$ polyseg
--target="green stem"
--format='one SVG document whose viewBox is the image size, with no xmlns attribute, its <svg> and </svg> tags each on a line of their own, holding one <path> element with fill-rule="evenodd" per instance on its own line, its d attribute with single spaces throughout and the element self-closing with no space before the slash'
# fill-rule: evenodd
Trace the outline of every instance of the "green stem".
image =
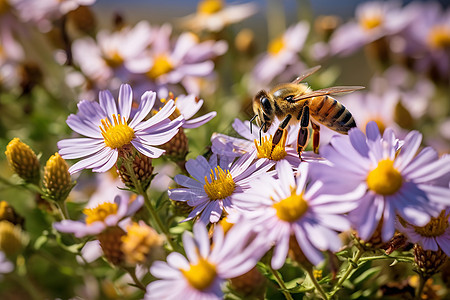
<svg viewBox="0 0 450 300">
<path fill-rule="evenodd" d="M 136 286 L 137 287 L 142 290 L 145 291 L 146 291 L 146 288 L 137 277 L 134 268 L 124 268 L 129 274 L 132 278 Z"/>
<path fill-rule="evenodd" d="M 355 268 L 354 265 L 357 264 L 363 254 L 364 251 L 362 249 L 358 248 L 358 250 L 352 259 L 353 263 L 349 263 L 349 264 L 348 268 L 344 274 L 339 280 L 330 295 L 331 296 L 333 296 L 340 288 L 344 282 L 350 275 Z"/>
<path fill-rule="evenodd" d="M 313 273 L 313 268 L 311 267 L 307 268 L 306 269 L 306 270 L 310 278 L 316 289 L 321 295 L 323 299 L 327 300 L 329 299 L 327 295 L 320 284 L 319 283 L 315 277 Z"/>
<path fill-rule="evenodd" d="M 277 271 L 273 269 L 269 262 L 269 267 L 277 282 L 280 287 L 282 292 L 287 300 L 293 300 L 293 299 L 290 293 L 288 292 L 283 280 L 282 279 L 279 275 Z"/>
<path fill-rule="evenodd" d="M 419 277 L 420 279 L 419 284 L 416 288 L 415 293 L 415 299 L 416 299 L 420 300 L 421 298 L 422 293 L 425 286 L 425 284 L 429 277 L 423 277 L 421 274 Z"/>
<path fill-rule="evenodd" d="M 401 256 L 383 255 L 381 256 L 370 256 L 364 257 L 359 259 L 360 262 L 367 261 L 379 260 L 386 259 L 395 259 L 403 261 L 408 261 L 413 262 L 414 260 L 414 258 L 413 257 Z"/>
<path fill-rule="evenodd" d="M 58 210 L 61 215 L 61 216 L 63 220 L 70 219 L 67 208 L 65 204 L 65 203 L 54 202 L 54 203 Z"/>
<path fill-rule="evenodd" d="M 159 232 L 162 232 L 165 236 L 168 243 L 173 252 L 177 248 L 173 242 L 169 232 L 162 222 L 161 219 L 154 208 L 146 191 L 144 191 L 140 181 L 136 177 L 131 161 L 127 159 L 124 159 L 124 163 L 127 170 L 130 176 L 137 193 L 143 196 L 145 205 L 151 216 L 154 222 L 156 222 L 156 226 Z"/>
</svg>

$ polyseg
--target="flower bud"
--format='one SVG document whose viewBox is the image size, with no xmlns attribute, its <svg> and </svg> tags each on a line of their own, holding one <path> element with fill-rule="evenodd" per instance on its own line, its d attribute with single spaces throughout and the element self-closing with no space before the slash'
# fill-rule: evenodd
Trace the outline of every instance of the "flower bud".
<svg viewBox="0 0 450 300">
<path fill-rule="evenodd" d="M 424 250 L 420 245 L 416 244 L 414 247 L 414 258 L 418 272 L 425 278 L 428 278 L 439 272 L 447 259 L 447 255 L 439 248 L 438 251 Z"/>
<path fill-rule="evenodd" d="M 126 235 L 125 231 L 117 226 L 108 228 L 98 235 L 98 239 L 100 243 L 100 245 L 107 260 L 114 265 L 119 266 L 123 265 L 124 261 L 124 254 L 122 250 L 122 237 Z"/>
<path fill-rule="evenodd" d="M 44 171 L 43 189 L 49 198 L 55 201 L 64 201 L 67 197 L 72 187 L 70 174 L 68 170 L 69 168 L 66 162 L 59 154 L 60 153 L 55 153 L 47 162 Z"/>
<path fill-rule="evenodd" d="M 171 140 L 164 144 L 160 146 L 160 148 L 166 150 L 165 155 L 171 159 L 175 161 L 183 161 L 185 158 L 189 150 L 188 145 L 188 140 L 186 135 L 184 132 L 183 128 L 180 127 L 178 132 Z"/>
<path fill-rule="evenodd" d="M 138 223 L 133 223 L 127 227 L 127 234 L 121 237 L 122 243 L 121 249 L 125 256 L 125 260 L 129 265 L 142 264 L 149 266 L 156 260 L 161 259 L 164 257 L 163 240 L 155 230 L 147 225 L 142 220 Z"/>
<path fill-rule="evenodd" d="M 4 252 L 8 256 L 14 256 L 20 253 L 24 247 L 28 242 L 28 236 L 22 230 L 20 226 L 12 224 L 8 221 L 0 221 L 0 250 Z"/>
<path fill-rule="evenodd" d="M 15 138 L 9 142 L 6 148 L 5 154 L 11 167 L 16 174 L 27 182 L 37 184 L 39 183 L 40 175 L 40 165 L 37 157 L 33 150 L 29 146 L 22 142 L 21 142 L 19 138 Z"/>
<path fill-rule="evenodd" d="M 22 228 L 24 223 L 24 218 L 17 214 L 13 207 L 9 205 L 9 203 L 5 201 L 0 201 L 0 221 L 7 221 L 15 225 L 20 225 Z"/>
<path fill-rule="evenodd" d="M 154 169 L 152 165 L 152 159 L 138 152 L 136 155 L 130 156 L 125 157 L 125 159 L 132 159 L 133 168 L 136 178 L 140 183 L 145 192 L 150 185 L 151 181 L 153 178 L 153 171 Z M 127 169 L 124 163 L 120 165 L 120 167 L 116 165 L 117 172 L 120 178 L 125 185 L 130 188 L 135 188 L 133 183 L 132 178 Z"/>
</svg>

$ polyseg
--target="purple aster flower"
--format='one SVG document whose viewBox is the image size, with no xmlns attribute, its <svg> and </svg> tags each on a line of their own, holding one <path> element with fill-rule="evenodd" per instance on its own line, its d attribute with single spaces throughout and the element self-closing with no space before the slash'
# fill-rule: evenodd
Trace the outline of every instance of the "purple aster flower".
<svg viewBox="0 0 450 300">
<path fill-rule="evenodd" d="M 404 9 L 419 16 L 408 28 L 408 32 L 404 34 L 405 48 L 400 48 L 398 52 L 402 54 L 406 54 L 415 60 L 415 69 L 421 73 L 430 73 L 433 75 L 439 75 L 444 81 L 449 79 L 450 73 L 450 56 L 449 52 L 450 42 L 450 9 L 445 9 L 437 2 L 430 2 L 418 3 L 413 2 Z"/>
<path fill-rule="evenodd" d="M 254 3 L 247 3 L 227 5 L 223 0 L 200 0 L 198 6 L 197 13 L 186 16 L 181 21 L 184 26 L 195 31 L 200 31 L 204 30 L 214 32 L 219 32 L 225 27 L 231 24 L 238 23 L 256 13 L 257 9 L 257 5 Z"/>
<path fill-rule="evenodd" d="M 183 243 L 187 258 L 176 252 L 171 253 L 167 258 L 167 262 L 158 261 L 154 262 L 150 270 L 153 275 L 162 279 L 150 283 L 147 287 L 147 292 L 144 299 L 148 300 L 155 299 L 183 299 L 187 300 L 208 299 L 223 299 L 223 294 L 221 287 L 227 279 L 236 277 L 245 273 L 254 267 L 263 254 L 258 244 L 248 242 L 249 231 L 236 224 L 225 235 L 221 226 L 216 226 L 213 236 L 212 247 L 209 239 L 207 230 L 204 224 L 198 223 L 193 227 L 194 237 L 188 232 L 183 232 Z"/>
<path fill-rule="evenodd" d="M 424 226 L 430 221 L 430 217 L 436 217 L 446 205 L 450 204 L 450 191 L 448 183 L 444 186 L 439 186 L 439 179 L 444 176 L 448 176 L 450 171 L 450 156 L 446 155 L 439 159 L 437 153 L 429 147 L 425 148 L 416 155 L 422 139 L 422 135 L 416 131 L 408 133 L 399 151 L 400 141 L 396 139 L 392 129 L 387 127 L 382 137 L 375 122 L 368 122 L 365 135 L 357 128 L 351 130 L 348 137 L 335 136 L 331 141 L 330 145 L 323 148 L 321 154 L 331 162 L 332 166 L 321 165 L 316 168 L 325 184 L 331 190 L 347 192 L 362 186 L 366 191 L 359 201 L 358 207 L 349 214 L 351 220 L 360 237 L 364 240 L 369 240 L 380 222 L 382 222 L 381 234 L 383 241 L 387 241 L 394 235 L 395 229 L 394 223 L 397 215 L 414 226 Z"/>
<path fill-rule="evenodd" d="M 145 83 L 150 82 L 159 87 L 169 85 L 175 85 L 180 84 L 185 88 L 188 93 L 199 94 L 200 88 L 198 79 L 207 77 L 214 73 L 214 64 L 212 59 L 225 53 L 228 47 L 225 41 L 214 41 L 212 40 L 200 42 L 198 38 L 194 34 L 187 32 L 181 34 L 173 44 L 171 40 L 172 29 L 170 25 L 166 24 L 159 28 L 155 28 L 154 37 L 154 41 L 151 47 L 142 52 L 140 56 L 136 57 L 127 64 L 127 68 L 134 73 L 143 75 L 140 79 Z"/>
<path fill-rule="evenodd" d="M 253 158 L 248 155 L 244 155 L 230 165 L 231 161 L 223 157 L 218 161 L 217 155 L 213 155 L 209 162 L 203 156 L 199 156 L 186 162 L 186 169 L 193 178 L 188 177 L 180 174 L 175 176 L 174 181 L 185 188 L 169 189 L 169 197 L 173 200 L 182 201 L 186 201 L 193 209 L 185 221 L 192 219 L 199 216 L 199 221 L 206 224 L 218 222 L 224 210 L 229 213 L 235 205 L 235 198 L 249 188 L 249 182 L 267 171 L 271 166 L 261 166 L 262 162 L 256 162 L 252 164 Z"/>
<path fill-rule="evenodd" d="M 283 35 L 271 41 L 268 46 L 267 52 L 260 57 L 259 58 L 252 72 L 252 79 L 255 90 L 259 90 L 261 87 L 266 86 L 277 76 L 286 72 L 289 66 L 295 66 L 295 72 L 298 73 L 301 69 L 306 67 L 299 61 L 299 52 L 302 50 L 309 32 L 309 26 L 307 22 L 300 22 L 288 28 Z"/>
<path fill-rule="evenodd" d="M 331 56 L 339 54 L 348 55 L 359 49 L 363 46 L 373 42 L 384 37 L 390 37 L 399 33 L 409 25 L 417 20 L 416 15 L 404 10 L 400 7 L 399 3 L 391 1 L 386 2 L 373 1 L 360 4 L 355 11 L 356 21 L 349 21 L 338 28 L 332 35 L 329 43 Z"/>
<path fill-rule="evenodd" d="M 53 226 L 57 231 L 68 233 L 73 233 L 78 239 L 89 235 L 97 235 L 104 231 L 108 227 L 112 227 L 117 225 L 124 219 L 131 216 L 142 207 L 144 201 L 142 196 L 138 196 L 135 200 L 132 201 L 127 197 L 116 196 L 113 203 L 111 202 L 105 202 L 93 208 L 85 208 L 83 211 L 86 217 L 83 221 L 64 220 L 54 223 Z"/>
<path fill-rule="evenodd" d="M 28 0 L 10 0 L 9 2 L 17 9 L 22 19 L 26 22 L 31 21 L 37 24 L 40 30 L 46 32 L 51 29 L 51 21 L 60 17 L 74 10 L 80 6 L 86 6 L 91 5 L 97 1 L 95 0 L 66 0 L 62 1 L 58 0 L 44 0 L 40 1 Z"/>
<path fill-rule="evenodd" d="M 126 26 L 120 30 L 112 32 L 102 30 L 97 34 L 95 39 L 88 37 L 75 40 L 72 47 L 74 61 L 80 68 L 84 75 L 88 77 L 90 84 L 99 89 L 113 88 L 118 87 L 117 81 L 130 81 L 131 73 L 127 68 L 128 62 L 135 58 L 150 46 L 153 41 L 153 30 L 149 23 L 145 21 L 141 21 L 132 27 Z"/>
<path fill-rule="evenodd" d="M 397 229 L 408 237 L 410 242 L 419 244 L 424 250 L 438 251 L 440 249 L 448 256 L 450 256 L 450 229 L 449 222 L 450 210 L 446 209 L 441 211 L 440 215 L 436 218 L 431 218 L 431 221 L 423 227 L 414 226 L 400 220 L 397 223 Z"/>
<path fill-rule="evenodd" d="M 137 151 L 151 158 L 156 158 L 162 155 L 165 151 L 153 146 L 161 145 L 169 141 L 178 131 L 183 122 L 181 116 L 171 122 L 168 118 L 175 110 L 174 102 L 170 100 L 158 113 L 149 119 L 144 121 L 144 119 L 151 110 L 155 102 L 156 93 L 148 91 L 142 95 L 139 107 L 130 121 L 130 117 L 133 95 L 130 85 L 125 84 L 120 86 L 118 105 L 109 91 L 100 91 L 99 96 L 100 103 L 83 100 L 78 104 L 79 112 L 75 115 L 70 115 L 67 120 L 67 124 L 75 131 L 88 137 L 62 140 L 58 142 L 59 152 L 64 159 L 85 158 L 72 166 L 68 171 L 72 174 L 87 168 L 93 169 L 94 172 L 104 172 L 110 169 L 117 161 L 120 150 L 129 148 L 131 144 Z"/>
<path fill-rule="evenodd" d="M 276 147 L 272 150 L 272 139 L 273 135 L 277 129 L 280 121 L 277 118 L 266 133 L 262 133 L 262 138 L 260 144 L 259 131 L 256 127 L 251 133 L 249 120 L 244 122 L 236 118 L 232 125 L 234 129 L 242 138 L 233 137 L 217 133 L 213 134 L 212 139 L 212 151 L 218 155 L 230 157 L 238 157 L 248 152 L 254 159 L 260 159 L 265 164 L 274 165 L 283 160 L 287 160 L 293 167 L 297 167 L 301 161 L 296 149 L 298 136 L 299 124 L 291 125 L 287 126 L 287 135 L 285 135 Z M 310 151 L 306 151 L 301 154 L 304 161 L 320 160 L 319 156 Z"/>
<path fill-rule="evenodd" d="M 282 267 L 288 253 L 290 239 L 295 237 L 297 243 L 308 260 L 316 265 L 324 259 L 321 252 L 327 250 L 338 251 L 341 246 L 341 242 L 337 232 L 347 230 L 350 226 L 349 220 L 343 214 L 355 208 L 357 197 L 361 195 L 361 189 L 345 195 L 329 195 L 324 192 L 323 183 L 319 180 L 310 180 L 309 173 L 310 163 L 304 163 L 300 164 L 297 177 L 295 176 L 291 166 L 284 160 L 275 166 L 279 178 L 267 177 L 252 182 L 252 188 L 245 193 L 239 196 L 238 208 L 242 209 L 241 218 L 239 222 L 253 229 L 257 235 L 256 240 L 260 241 L 261 247 L 267 250 L 275 246 L 271 264 L 273 268 L 278 269 Z M 315 167 L 318 163 L 312 163 L 311 168 Z"/>
</svg>

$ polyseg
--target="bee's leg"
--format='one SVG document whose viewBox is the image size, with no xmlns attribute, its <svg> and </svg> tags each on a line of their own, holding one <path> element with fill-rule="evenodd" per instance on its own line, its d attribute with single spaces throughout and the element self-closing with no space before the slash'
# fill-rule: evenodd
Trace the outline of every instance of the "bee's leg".
<svg viewBox="0 0 450 300">
<path fill-rule="evenodd" d="M 307 144 L 309 139 L 309 130 L 308 128 L 310 120 L 309 106 L 305 105 L 302 110 L 300 117 L 300 127 L 298 135 L 297 146 L 297 151 L 299 155 L 300 159 L 301 158 L 301 154 L 303 150 Z"/>
<path fill-rule="evenodd" d="M 313 121 L 311 119 L 311 123 L 313 131 L 313 149 L 314 153 L 318 154 L 319 153 L 318 151 L 320 139 L 320 126 Z"/>
<path fill-rule="evenodd" d="M 283 135 L 283 133 L 285 129 L 292 117 L 292 115 L 291 114 L 287 114 L 286 116 L 280 124 L 278 128 L 273 137 L 272 142 L 272 151 L 280 141 Z"/>
</svg>

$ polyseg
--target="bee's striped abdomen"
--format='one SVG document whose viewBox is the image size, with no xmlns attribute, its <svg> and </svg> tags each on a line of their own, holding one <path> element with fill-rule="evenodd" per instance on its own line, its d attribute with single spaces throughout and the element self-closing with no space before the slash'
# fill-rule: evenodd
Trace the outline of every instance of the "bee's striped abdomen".
<svg viewBox="0 0 450 300">
<path fill-rule="evenodd" d="M 332 97 L 328 96 L 319 96 L 311 99 L 310 104 L 310 113 L 313 118 L 322 124 L 340 133 L 346 133 L 352 128 L 357 126 L 350 111 L 342 104 Z"/>
</svg>

